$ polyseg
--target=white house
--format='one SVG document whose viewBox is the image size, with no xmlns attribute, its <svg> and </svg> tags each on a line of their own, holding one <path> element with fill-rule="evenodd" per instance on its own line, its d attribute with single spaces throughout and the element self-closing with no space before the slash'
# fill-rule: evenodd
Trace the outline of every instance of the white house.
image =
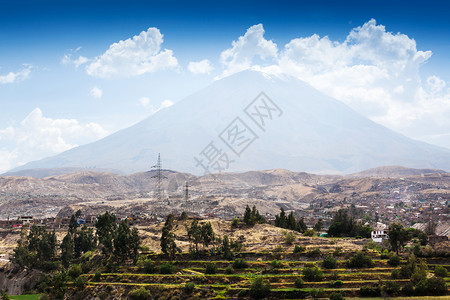
<svg viewBox="0 0 450 300">
<path fill-rule="evenodd" d="M 387 231 L 388 230 L 375 230 L 371 232 L 371 237 L 374 242 L 380 243 L 384 240 L 388 238 Z"/>
</svg>

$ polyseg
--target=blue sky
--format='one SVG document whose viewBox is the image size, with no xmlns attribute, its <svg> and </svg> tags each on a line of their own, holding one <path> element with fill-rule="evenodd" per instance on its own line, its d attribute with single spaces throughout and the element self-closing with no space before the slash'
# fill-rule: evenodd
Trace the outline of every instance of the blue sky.
<svg viewBox="0 0 450 300">
<path fill-rule="evenodd" d="M 269 72 L 289 73 L 342 101 L 373 120 L 413 138 L 450 148 L 450 96 L 448 85 L 450 77 L 450 5 L 447 1 L 173 1 L 8 1 L 0 0 L 0 166 L 0 171 L 92 141 L 137 122 L 157 111 L 208 85 L 216 79 L 246 68 L 257 68 Z M 108 51 L 111 45 L 139 36 L 143 31 L 146 38 L 159 38 L 158 32 L 164 36 L 159 49 L 145 45 L 140 51 L 154 51 L 153 55 L 142 54 L 132 62 Z M 147 63 L 156 56 L 162 60 L 143 68 L 141 63 Z M 107 73 L 110 67 L 117 68 L 118 74 Z M 134 50 L 126 47 L 120 49 L 129 54 Z M 354 79 L 343 82 L 339 79 L 346 76 Z M 228 50 L 227 58 L 220 57 Z"/>
</svg>

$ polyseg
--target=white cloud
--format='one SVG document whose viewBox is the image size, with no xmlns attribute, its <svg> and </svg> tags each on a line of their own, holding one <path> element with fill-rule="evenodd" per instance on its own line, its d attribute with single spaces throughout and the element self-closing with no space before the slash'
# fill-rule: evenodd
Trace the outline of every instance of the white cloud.
<svg viewBox="0 0 450 300">
<path fill-rule="evenodd" d="M 273 41 L 264 39 L 264 29 L 262 23 L 251 27 L 247 30 L 244 36 L 240 36 L 237 41 L 232 41 L 232 47 L 226 50 L 221 53 L 221 62 L 224 67 L 223 74 L 218 78 L 230 75 L 243 70 L 248 69 L 255 65 L 254 63 L 256 59 L 268 61 L 271 59 L 276 58 L 278 51 L 277 46 Z"/>
<path fill-rule="evenodd" d="M 172 50 L 165 49 L 161 51 L 161 46 L 163 42 L 163 36 L 157 28 L 150 28 L 146 31 L 142 31 L 139 35 L 129 39 L 120 41 L 111 45 L 107 51 L 94 59 L 86 68 L 87 73 L 93 77 L 104 78 L 120 78 L 131 77 L 166 69 L 172 69 L 178 66 L 178 61 L 173 55 Z"/>
<path fill-rule="evenodd" d="M 138 105 L 150 110 L 150 113 L 153 114 L 165 108 L 172 106 L 174 103 L 174 102 L 168 99 L 163 100 L 160 104 L 159 107 L 154 107 L 151 103 L 151 102 L 150 98 L 146 97 L 140 97 L 142 98 L 138 99 Z"/>
<path fill-rule="evenodd" d="M 77 68 L 82 65 L 85 64 L 90 61 L 88 58 L 80 55 L 77 59 L 72 59 L 72 55 L 78 52 L 83 47 L 79 47 L 75 49 L 76 50 L 71 49 L 65 54 L 61 60 L 61 63 L 65 65 L 73 64 Z"/>
<path fill-rule="evenodd" d="M 286 73 L 305 81 L 321 91 L 347 104 L 360 113 L 394 130 L 411 137 L 450 148 L 450 140 L 448 136 L 450 129 L 450 90 L 446 82 L 436 76 L 430 76 L 424 81 L 420 76 L 420 68 L 432 55 L 432 51 L 421 51 L 417 49 L 416 41 L 404 34 L 388 32 L 383 25 L 379 25 L 372 19 L 361 26 L 354 28 L 343 42 L 335 41 L 326 36 L 322 38 L 315 33 L 311 36 L 294 38 L 278 53 L 276 44 L 264 38 L 264 30 L 261 24 L 250 27 L 245 34 L 233 42 L 233 47 L 222 52 L 221 59 L 224 70 L 219 78 L 246 69 L 253 69 L 276 74 Z M 264 66 L 258 59 L 265 59 Z"/>
<path fill-rule="evenodd" d="M 94 141 L 109 134 L 100 125 L 93 123 L 80 124 L 76 119 L 53 119 L 44 117 L 42 112 L 39 108 L 35 108 L 22 122 L 16 126 L 11 126 L 0 130 L 0 141 L 2 145 L 10 145 L 9 147 L 3 146 L 0 150 L 0 172 L 3 172 L 31 161 L 36 160 L 62 152 L 82 144 Z"/>
<path fill-rule="evenodd" d="M 101 99 L 102 97 L 103 92 L 102 89 L 101 89 L 96 86 L 95 86 L 91 89 L 90 94 L 91 96 L 96 99 Z"/>
<path fill-rule="evenodd" d="M 188 67 L 188 69 L 191 73 L 196 74 L 210 74 L 210 73 L 213 69 L 213 68 L 209 60 L 207 59 L 205 59 L 198 62 L 189 62 Z"/>
<path fill-rule="evenodd" d="M 150 103 L 150 99 L 147 97 L 142 97 L 138 100 L 138 104 L 143 107 L 145 108 L 149 107 Z"/>
<path fill-rule="evenodd" d="M 24 66 L 26 67 L 17 72 L 8 72 L 10 73 L 4 75 L 0 75 L 0 84 L 5 84 L 12 83 L 24 80 L 28 78 L 31 72 L 32 66 Z"/>
</svg>

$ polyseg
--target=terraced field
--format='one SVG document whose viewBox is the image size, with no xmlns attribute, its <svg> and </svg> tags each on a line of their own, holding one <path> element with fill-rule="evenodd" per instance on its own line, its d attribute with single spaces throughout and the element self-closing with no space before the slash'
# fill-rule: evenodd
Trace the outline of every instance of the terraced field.
<svg viewBox="0 0 450 300">
<path fill-rule="evenodd" d="M 318 257 L 313 259 L 296 255 L 297 259 L 291 254 L 277 254 L 281 258 L 278 264 L 273 264 L 273 256 L 256 252 L 247 252 L 236 255 L 247 263 L 247 267 L 239 268 L 233 267 L 233 261 L 221 260 L 191 260 L 191 256 L 184 254 L 179 255 L 176 261 L 170 262 L 158 255 L 147 255 L 154 262 L 154 271 L 150 274 L 146 273 L 140 268 L 133 266 L 120 267 L 114 272 L 91 273 L 80 275 L 87 280 L 87 285 L 83 291 L 85 294 L 96 295 L 101 299 L 109 299 L 120 298 L 134 290 L 143 287 L 163 299 L 186 299 L 190 298 L 219 299 L 228 299 L 242 297 L 248 297 L 248 292 L 255 278 L 261 277 L 269 282 L 271 287 L 269 299 L 294 299 L 310 297 L 328 297 L 334 292 L 340 292 L 346 297 L 359 297 L 360 286 L 375 286 L 392 280 L 391 273 L 394 267 L 389 266 L 388 261 L 384 259 L 375 259 L 372 268 L 349 269 L 345 267 L 345 260 L 338 260 L 335 269 L 322 269 L 324 274 L 321 281 L 307 281 L 302 274 L 303 267 L 316 265 L 321 268 L 322 258 Z M 436 265 L 444 265 L 449 271 L 448 259 L 429 258 L 427 261 L 430 274 Z M 161 266 L 172 263 L 174 268 L 170 274 L 160 274 Z M 206 266 L 211 263 L 216 266 L 215 274 L 206 274 Z M 409 282 L 409 279 L 394 279 L 395 283 L 402 286 Z M 298 287 L 295 283 L 298 278 L 305 280 L 303 287 Z M 194 283 L 194 291 L 187 291 L 186 283 Z M 448 287 L 450 284 L 450 277 L 444 278 Z M 450 296 L 443 296 L 438 299 L 450 299 Z M 376 252 L 370 254 L 376 257 Z M 335 281 L 342 281 L 338 285 Z"/>
</svg>

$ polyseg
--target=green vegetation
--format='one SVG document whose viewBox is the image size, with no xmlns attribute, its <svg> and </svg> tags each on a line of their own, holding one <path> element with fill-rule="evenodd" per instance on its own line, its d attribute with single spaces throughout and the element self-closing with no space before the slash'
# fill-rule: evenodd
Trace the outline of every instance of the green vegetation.
<svg viewBox="0 0 450 300">
<path fill-rule="evenodd" d="M 354 237 L 359 236 L 365 238 L 370 238 L 373 228 L 369 226 L 361 224 L 363 222 L 357 222 L 353 216 L 349 215 L 348 210 L 340 209 L 334 216 L 329 227 L 328 232 L 328 237 Z"/>
<path fill-rule="evenodd" d="M 284 235 L 285 243 L 289 245 L 293 244 L 294 240 L 295 242 L 296 236 L 291 232 L 284 232 Z"/>
<path fill-rule="evenodd" d="M 331 253 L 330 255 L 326 256 L 323 261 L 321 266 L 327 269 L 335 269 L 336 267 L 337 261 Z"/>
<path fill-rule="evenodd" d="M 250 289 L 249 293 L 251 297 L 256 299 L 260 299 L 264 298 L 269 295 L 270 291 L 270 283 L 262 277 L 257 277 L 253 282 Z"/>
<path fill-rule="evenodd" d="M 287 217 L 283 208 L 281 208 L 280 214 L 275 216 L 275 226 L 283 228 L 297 231 L 302 233 L 306 231 L 307 227 L 305 223 L 303 218 L 302 218 L 298 220 L 294 217 L 292 210 L 288 216 Z"/>
<path fill-rule="evenodd" d="M 295 245 L 294 250 L 293 252 L 296 253 L 301 253 L 307 250 L 306 249 L 304 246 Z"/>
<path fill-rule="evenodd" d="M 140 287 L 140 288 L 133 290 L 129 293 L 129 297 L 133 300 L 146 300 L 151 299 L 151 292 L 143 287 Z"/>
<path fill-rule="evenodd" d="M 321 269 L 316 266 L 312 267 L 304 267 L 302 271 L 304 278 L 307 281 L 321 281 L 324 275 Z"/>
<path fill-rule="evenodd" d="M 444 278 L 447 277 L 448 273 L 448 272 L 446 268 L 441 266 L 437 266 L 434 271 L 435 276 Z"/>
<path fill-rule="evenodd" d="M 246 225 L 248 225 L 252 226 L 256 224 L 259 224 L 267 222 L 266 221 L 260 214 L 254 205 L 252 209 L 247 205 L 245 210 L 243 220 Z"/>
<path fill-rule="evenodd" d="M 46 258 L 35 264 L 35 268 L 54 268 L 31 290 L 41 293 L 43 299 L 108 299 L 113 296 L 125 299 L 188 299 L 209 299 L 245 297 L 279 299 L 321 298 L 340 299 L 347 297 L 381 297 L 446 295 L 449 282 L 447 266 L 441 266 L 443 258 L 417 258 L 412 246 L 408 254 L 397 255 L 369 242 L 362 252 L 337 247 L 338 240 L 323 247 L 316 243 L 308 244 L 309 252 L 303 245 L 296 245 L 287 251 L 280 245 L 274 249 L 262 249 L 258 251 L 244 251 L 243 245 L 225 236 L 216 236 L 210 222 L 168 216 L 161 233 L 161 245 L 163 253 L 156 253 L 151 249 L 140 246 L 140 238 L 126 222 L 117 222 L 114 215 L 107 213 L 97 223 L 98 233 L 85 226 L 80 227 L 72 219 L 61 246 L 55 245 L 55 253 L 51 259 Z M 38 257 L 41 248 L 28 246 L 42 243 L 42 250 L 51 242 L 52 232 L 33 229 L 33 234 L 22 232 L 22 247 L 17 253 L 31 253 L 31 257 Z M 180 224 L 186 227 L 187 234 L 178 240 L 190 245 L 190 252 L 180 253 L 175 242 L 175 227 L 179 233 Z M 412 236 L 419 233 L 408 229 L 406 233 Z M 32 263 L 30 257 L 24 256 L 22 261 Z M 319 240 L 299 238 L 301 242 Z M 248 230 L 248 226 L 242 225 L 238 230 Z M 285 216 L 286 225 L 291 222 L 289 216 Z M 337 260 L 337 256 L 349 258 Z M 284 234 L 285 241 L 288 234 L 287 230 Z M 228 226 L 226 230 L 235 230 Z M 63 260 L 62 264 L 58 263 L 59 259 Z M 108 242 L 107 237 L 113 238 Z"/>
<path fill-rule="evenodd" d="M 351 259 L 346 262 L 347 267 L 350 268 L 369 268 L 373 266 L 373 263 L 371 257 L 365 255 L 361 252 L 357 252 Z"/>
<path fill-rule="evenodd" d="M 233 263 L 233 268 L 236 269 L 244 269 L 248 267 L 247 261 L 246 263 L 243 259 L 238 258 L 240 259 L 236 259 Z"/>
<path fill-rule="evenodd" d="M 205 274 L 216 274 L 217 272 L 218 267 L 217 266 L 215 263 L 208 263 L 206 266 L 205 270 Z"/>
</svg>

